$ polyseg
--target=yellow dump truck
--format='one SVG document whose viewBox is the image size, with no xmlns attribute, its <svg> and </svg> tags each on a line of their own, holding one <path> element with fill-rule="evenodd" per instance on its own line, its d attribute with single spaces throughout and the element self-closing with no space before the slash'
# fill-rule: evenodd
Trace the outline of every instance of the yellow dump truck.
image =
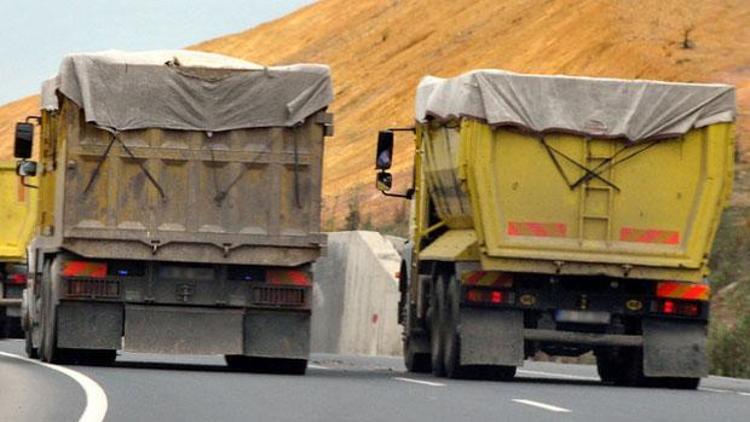
<svg viewBox="0 0 750 422">
<path fill-rule="evenodd" d="M 325 111 L 333 98 L 329 67 L 320 65 L 263 66 L 215 54 L 181 51 L 130 53 L 113 51 L 66 56 L 56 77 L 42 85 L 41 140 L 34 144 L 31 124 L 19 123 L 15 134 L 19 176 L 39 175 L 38 229 L 29 249 L 29 284 L 24 297 L 27 354 L 52 362 L 113 362 L 117 350 L 150 353 L 225 355 L 228 366 L 304 374 L 309 353 L 312 280 L 311 265 L 325 247 L 326 237 L 319 232 L 323 139 L 332 133 L 332 115 Z M 28 161 L 33 146 L 39 148 L 39 162 Z"/>
<path fill-rule="evenodd" d="M 26 284 L 26 247 L 33 233 L 36 214 L 36 191 L 33 187 L 25 186 L 16 175 L 16 162 L 0 162 L 0 228 L 0 285 L 0 338 L 7 337 L 23 337 L 20 321 L 20 313 L 22 292 Z"/>
<path fill-rule="evenodd" d="M 497 70 L 478 70 L 451 79 L 425 78 L 418 88 L 416 103 L 414 186 L 404 194 L 390 194 L 394 129 L 380 132 L 376 162 L 378 188 L 388 195 L 414 199 L 410 252 L 406 253 L 401 274 L 400 320 L 404 327 L 404 354 L 408 370 L 452 377 L 485 376 L 510 379 L 525 359 L 541 351 L 551 355 L 578 356 L 593 350 L 601 379 L 610 383 L 695 388 L 708 371 L 705 346 L 710 292 L 707 261 L 722 211 L 730 197 L 733 174 L 735 92 L 731 86 L 515 74 Z"/>
</svg>

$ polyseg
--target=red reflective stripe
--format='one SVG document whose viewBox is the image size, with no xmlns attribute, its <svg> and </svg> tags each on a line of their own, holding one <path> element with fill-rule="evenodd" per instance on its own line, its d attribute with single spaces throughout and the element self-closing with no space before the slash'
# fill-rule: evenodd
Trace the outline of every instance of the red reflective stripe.
<svg viewBox="0 0 750 422">
<path fill-rule="evenodd" d="M 647 229 L 639 229 L 628 227 L 622 227 L 620 233 L 620 240 L 629 242 L 648 243 L 670 244 L 671 245 L 679 244 L 680 240 L 680 232 L 674 231 Z"/>
<path fill-rule="evenodd" d="M 709 289 L 708 286 L 701 285 L 697 285 L 692 287 L 686 292 L 682 296 L 682 298 L 687 299 L 693 299 L 693 300 L 705 298 L 707 299 L 707 294 Z"/>
<path fill-rule="evenodd" d="M 512 222 L 508 222 L 508 235 L 515 236 L 553 237 L 567 237 L 567 225 L 560 223 L 534 222 Z"/>
<path fill-rule="evenodd" d="M 482 271 L 478 272 L 471 273 L 471 275 L 466 278 L 466 284 L 473 285 L 477 284 L 482 278 L 487 273 L 485 272 L 480 272 Z"/>
<path fill-rule="evenodd" d="M 306 272 L 294 270 L 269 270 L 267 273 L 267 279 L 268 283 L 276 285 L 291 285 L 306 286 L 310 284 L 310 278 Z"/>
<path fill-rule="evenodd" d="M 98 278 L 106 277 L 107 273 L 107 265 L 104 263 L 95 263 L 80 261 L 69 261 L 64 266 L 62 274 L 69 277 L 78 276 L 84 276 Z"/>
<path fill-rule="evenodd" d="M 681 286 L 677 283 L 673 283 L 670 282 L 666 283 L 659 283 L 657 286 L 657 297 L 671 297 L 674 291 L 676 290 Z"/>
</svg>

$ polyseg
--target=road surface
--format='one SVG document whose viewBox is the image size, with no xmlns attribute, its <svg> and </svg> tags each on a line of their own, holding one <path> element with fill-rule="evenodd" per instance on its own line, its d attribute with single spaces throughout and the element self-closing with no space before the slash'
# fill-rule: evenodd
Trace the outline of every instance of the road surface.
<svg viewBox="0 0 750 422">
<path fill-rule="evenodd" d="M 746 421 L 750 416 L 750 381 L 713 377 L 704 380 L 697 392 L 608 386 L 600 384 L 592 366 L 527 362 L 514 382 L 469 381 L 439 379 L 431 376 L 406 373 L 400 359 L 315 355 L 306 377 L 242 373 L 227 370 L 220 357 L 165 356 L 124 354 L 113 367 L 68 366 L 69 373 L 14 357 L 23 355 L 23 342 L 16 340 L 0 340 L 0 421 L 70 421 L 85 420 L 130 421 L 354 421 L 541 421 Z"/>
</svg>

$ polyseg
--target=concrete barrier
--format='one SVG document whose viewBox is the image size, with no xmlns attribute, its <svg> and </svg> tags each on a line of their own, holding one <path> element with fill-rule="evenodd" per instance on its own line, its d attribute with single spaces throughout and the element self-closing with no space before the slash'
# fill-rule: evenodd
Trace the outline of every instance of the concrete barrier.
<svg viewBox="0 0 750 422">
<path fill-rule="evenodd" d="M 329 233 L 327 255 L 319 259 L 313 267 L 315 280 L 311 346 L 313 352 L 368 355 L 401 355 L 401 328 L 397 322 L 397 305 L 399 300 L 398 283 L 396 275 L 400 268 L 401 259 L 395 246 L 403 246 L 403 240 L 396 238 L 388 239 L 376 232 L 359 231 Z"/>
</svg>

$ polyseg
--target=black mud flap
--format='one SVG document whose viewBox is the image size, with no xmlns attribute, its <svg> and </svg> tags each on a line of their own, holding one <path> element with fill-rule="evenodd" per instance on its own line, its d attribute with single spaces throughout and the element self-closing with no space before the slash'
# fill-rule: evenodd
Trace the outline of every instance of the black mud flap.
<svg viewBox="0 0 750 422">
<path fill-rule="evenodd" d="M 460 339 L 460 365 L 491 365 L 518 366 L 522 365 L 524 358 L 523 315 L 520 310 L 506 310 L 471 308 L 462 308 L 460 312 L 460 324 L 458 328 Z"/>
<path fill-rule="evenodd" d="M 706 348 L 707 338 L 707 324 L 703 321 L 668 320 L 645 318 L 642 323 L 644 340 L 643 353 L 643 371 L 645 376 L 652 377 L 704 377 L 708 375 L 709 366 Z"/>
</svg>

